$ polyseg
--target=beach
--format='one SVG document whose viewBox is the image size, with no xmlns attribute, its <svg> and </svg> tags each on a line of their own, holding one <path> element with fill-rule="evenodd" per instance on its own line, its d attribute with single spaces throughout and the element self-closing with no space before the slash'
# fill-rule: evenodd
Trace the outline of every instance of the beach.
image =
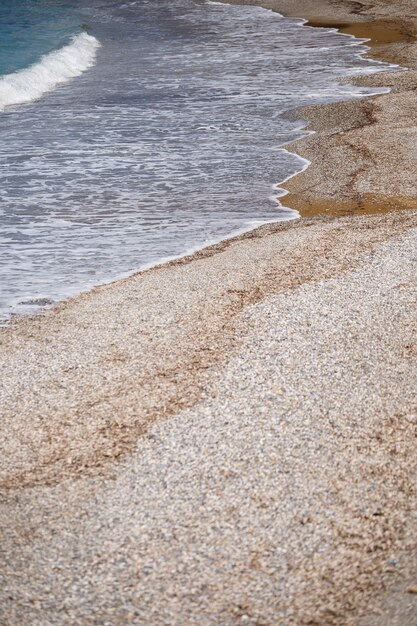
<svg viewBox="0 0 417 626">
<path fill-rule="evenodd" d="M 322 1 L 318 2 L 278 0 L 250 1 L 235 4 L 255 4 L 269 8 L 288 16 L 305 18 L 313 26 L 340 27 L 343 33 L 371 39 L 370 58 L 390 62 L 408 70 L 358 77 L 350 82 L 371 87 L 387 86 L 392 90 L 389 94 L 323 107 L 302 108 L 296 115 L 309 121 L 308 129 L 316 133 L 287 147 L 311 162 L 310 167 L 301 175 L 294 178 L 284 186 L 290 193 L 285 198 L 285 205 L 298 210 L 303 217 L 321 214 L 345 215 L 357 213 L 376 213 L 394 209 L 414 208 L 417 191 L 415 176 L 415 128 L 413 120 L 417 112 L 417 105 L 415 97 L 417 57 L 417 46 L 415 39 L 417 28 L 415 9 L 410 1 L 394 2 L 382 0 L 372 4 L 342 0 L 334 2 Z"/>
<path fill-rule="evenodd" d="M 376 23 L 383 41 L 371 47 L 372 56 L 407 66 L 410 70 L 355 78 L 365 85 L 391 86 L 391 94 L 295 111 L 316 132 L 287 148 L 312 162 L 308 169 L 284 184 L 289 192 L 282 203 L 298 210 L 302 219 L 272 224 L 88 292 L 29 317 L 15 319 L 0 331 L 1 418 L 0 491 L 0 623 L 7 625 L 176 625 L 417 626 L 416 423 L 416 300 L 415 253 L 417 222 L 415 123 L 416 13 L 411 2 L 374 2 L 372 6 L 349 2 L 294 2 L 272 1 L 259 3 L 287 15 L 306 18 L 316 25 L 334 23 L 349 31 L 353 24 Z"/>
</svg>

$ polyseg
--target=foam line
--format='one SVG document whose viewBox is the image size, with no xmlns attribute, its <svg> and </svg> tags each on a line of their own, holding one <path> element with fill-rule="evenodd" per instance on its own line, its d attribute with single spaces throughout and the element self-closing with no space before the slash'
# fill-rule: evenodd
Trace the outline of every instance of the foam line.
<svg viewBox="0 0 417 626">
<path fill-rule="evenodd" d="M 97 50 L 100 46 L 99 41 L 94 37 L 84 32 L 75 36 L 69 44 L 60 49 L 42 56 L 38 62 L 24 69 L 3 76 L 0 80 L 0 112 L 9 106 L 28 103 L 38 99 L 58 86 L 80 75 L 94 64 Z"/>
</svg>

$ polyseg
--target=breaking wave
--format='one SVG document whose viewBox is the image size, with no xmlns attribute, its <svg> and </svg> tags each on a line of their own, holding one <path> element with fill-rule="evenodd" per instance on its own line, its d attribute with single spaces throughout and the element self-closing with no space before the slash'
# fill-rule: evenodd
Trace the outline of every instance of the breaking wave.
<svg viewBox="0 0 417 626">
<path fill-rule="evenodd" d="M 80 75 L 94 64 L 97 50 L 101 45 L 95 37 L 83 32 L 73 38 L 69 44 L 60 49 L 42 56 L 38 62 L 24 69 L 3 76 L 0 80 L 0 111 L 3 111 L 6 107 L 31 102 L 38 99 L 58 86 Z"/>
</svg>

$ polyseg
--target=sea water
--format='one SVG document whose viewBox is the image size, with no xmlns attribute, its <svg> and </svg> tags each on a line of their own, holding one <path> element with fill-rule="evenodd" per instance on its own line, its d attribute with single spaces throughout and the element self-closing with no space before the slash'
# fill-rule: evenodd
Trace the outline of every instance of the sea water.
<svg viewBox="0 0 417 626">
<path fill-rule="evenodd" d="M 0 12 L 0 319 L 7 320 L 10 316 L 65 297 L 267 221 L 292 219 L 298 215 L 287 208 L 276 185 L 306 166 L 297 156 L 289 153 L 282 147 L 302 134 L 300 121 L 293 121 L 285 114 L 295 107 L 363 96 L 371 92 L 339 81 L 347 75 L 377 71 L 385 67 L 361 57 L 357 40 L 327 29 L 315 29 L 261 8 L 208 3 L 201 0 L 2 0 Z"/>
</svg>

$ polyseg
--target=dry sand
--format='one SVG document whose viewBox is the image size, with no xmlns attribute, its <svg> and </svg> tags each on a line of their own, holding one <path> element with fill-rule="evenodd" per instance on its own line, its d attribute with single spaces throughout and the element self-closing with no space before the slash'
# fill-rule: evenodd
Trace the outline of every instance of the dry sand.
<svg viewBox="0 0 417 626">
<path fill-rule="evenodd" d="M 394 602 L 392 612 L 407 612 L 400 626 L 415 626 L 416 597 L 405 592 L 414 584 L 412 555 L 416 545 L 415 362 L 415 253 L 417 212 L 368 217 L 306 220 L 280 226 L 272 225 L 181 262 L 173 263 L 83 295 L 39 317 L 20 320 L 1 333 L 2 429 L 0 528 L 2 557 L 0 608 L 0 624 L 139 624 L 153 625 L 218 624 L 354 624 L 358 615 L 381 603 L 379 591 L 399 584 L 401 602 Z"/>
<path fill-rule="evenodd" d="M 86 293 L 37 317 L 17 320 L 0 332 L 1 425 L 0 480 L 0 625 L 63 625 L 211 626 L 245 624 L 260 626 L 417 626 L 417 595 L 406 591 L 417 586 L 416 475 L 416 266 L 417 211 L 407 210 L 368 216 L 318 217 L 265 227 L 187 258 Z M 305 185 L 311 170 L 320 197 L 303 190 L 310 207 L 331 198 L 354 208 L 352 189 L 362 198 L 367 186 L 380 197 L 392 194 L 386 208 L 402 206 L 394 198 L 414 196 L 410 161 L 401 147 L 410 138 L 413 111 L 411 93 L 394 84 L 395 93 L 366 102 L 318 108 L 310 112 L 320 133 L 300 143 L 302 152 L 316 148 L 312 167 L 289 184 Z M 328 188 L 319 170 L 330 156 L 333 136 L 338 136 L 342 153 L 349 143 L 366 141 L 368 150 L 380 150 L 380 159 L 344 184 L 344 160 L 338 161 Z M 389 155 L 362 124 L 368 107 L 380 104 L 388 143 L 396 132 L 398 183 L 396 188 Z M 397 28 L 393 4 L 382 0 L 369 9 L 359 3 L 332 2 L 331 18 L 349 22 L 352 5 L 359 22 L 381 13 Z M 313 2 L 277 2 L 273 5 L 309 17 Z M 314 2 L 315 17 L 329 18 L 329 2 Z M 339 131 L 348 124 L 348 144 Z M 405 108 L 399 117 L 397 94 Z M 401 15 L 413 9 L 404 1 Z M 401 41 L 407 51 L 415 45 Z"/>
</svg>

